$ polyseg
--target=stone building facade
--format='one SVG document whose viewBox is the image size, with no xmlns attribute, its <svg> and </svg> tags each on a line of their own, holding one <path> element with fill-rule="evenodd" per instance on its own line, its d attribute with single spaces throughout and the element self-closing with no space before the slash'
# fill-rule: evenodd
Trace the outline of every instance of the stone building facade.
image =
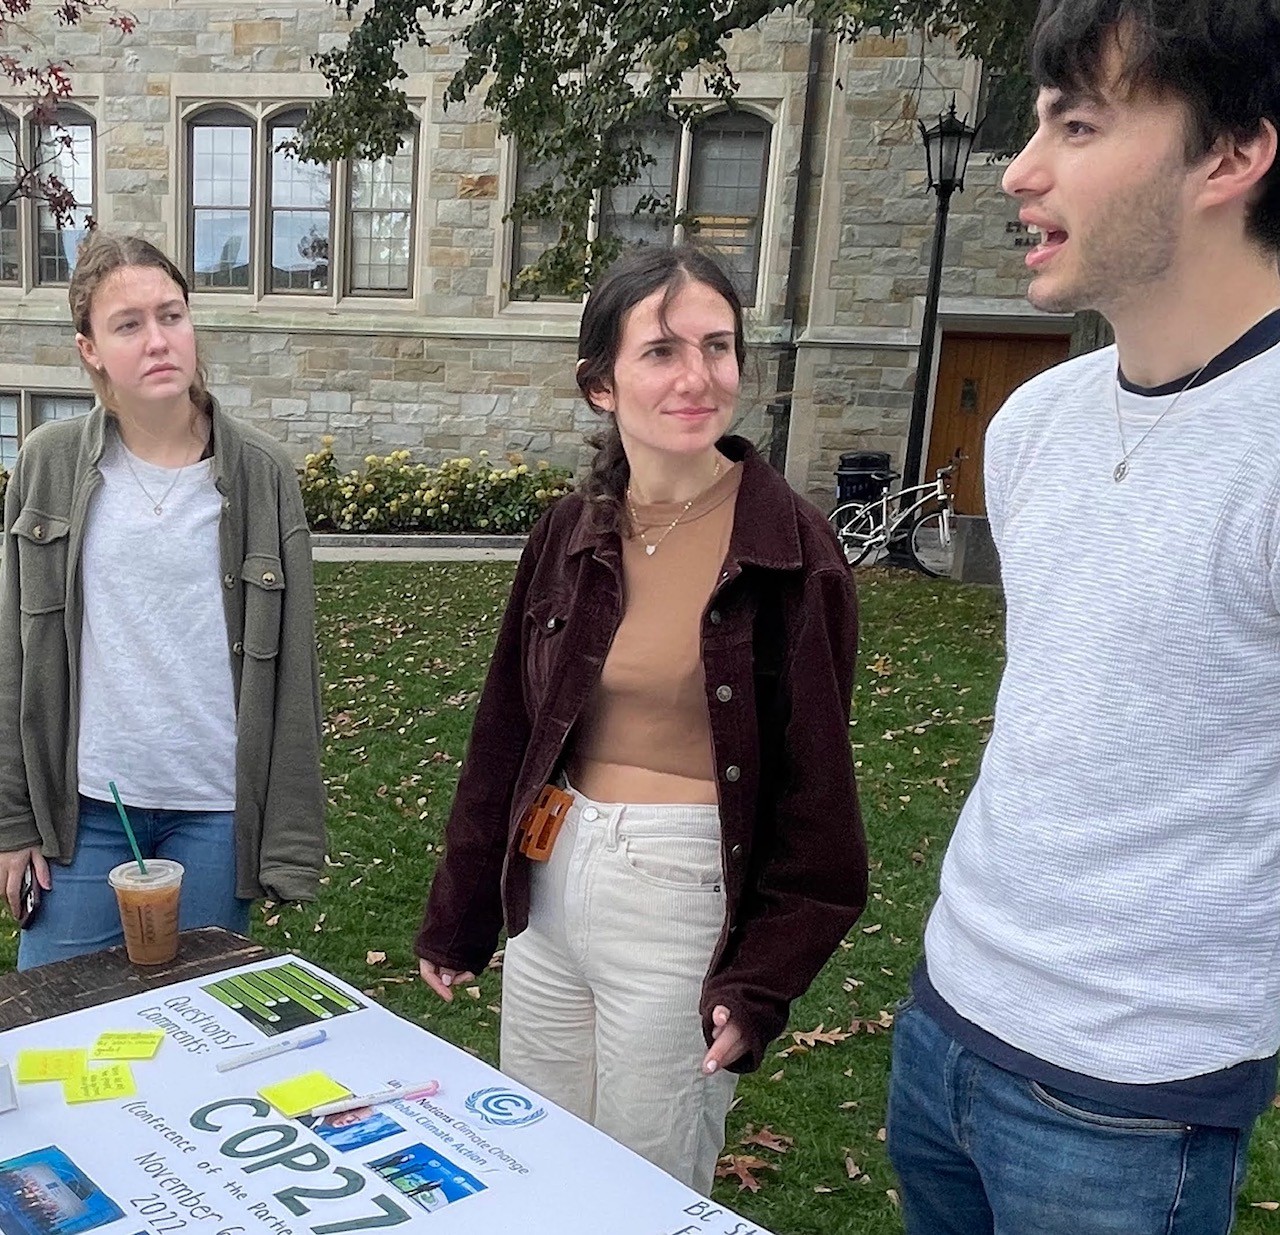
<svg viewBox="0 0 1280 1235">
<path fill-rule="evenodd" d="M 396 160 L 304 170 L 273 152 L 302 107 L 325 92 L 310 59 L 346 37 L 351 24 L 329 0 L 274 5 L 235 0 L 136 0 L 137 31 L 129 35 L 93 26 L 48 34 L 51 47 L 72 62 L 76 107 L 65 114 L 73 150 L 56 155 L 83 206 L 106 228 L 140 232 L 172 253 L 194 280 L 193 307 L 213 388 L 225 406 L 280 438 L 299 459 L 330 433 L 343 460 L 406 447 L 422 458 L 514 450 L 580 467 L 593 418 L 578 398 L 572 375 L 579 304 L 513 295 L 512 268 L 540 242 L 536 227 L 519 233 L 504 218 L 523 164 L 476 101 L 444 109 L 442 94 L 458 59 L 445 38 L 404 55 L 416 126 Z M 880 448 L 901 460 L 912 394 L 934 213 L 914 117 L 935 115 L 953 94 L 961 113 L 978 109 L 983 69 L 941 47 L 871 37 L 853 45 L 818 42 L 805 22 L 781 16 L 734 40 L 731 57 L 741 88 L 739 112 L 669 136 L 659 172 L 729 257 L 748 299 L 753 362 L 744 387 L 741 430 L 767 449 L 784 419 L 790 426 L 774 455 L 796 487 L 829 506 L 835 466 L 842 451 Z M 977 153 L 951 213 L 937 362 L 938 399 L 955 384 L 963 406 L 931 409 L 931 459 L 953 419 L 969 432 L 1027 356 L 1018 339 L 1063 340 L 1071 324 L 1028 308 L 1015 206 L 998 191 L 1001 168 Z M 79 412 L 87 384 L 76 363 L 64 294 L 75 234 L 56 232 L 32 202 L 16 200 L 0 213 L 0 463 L 39 419 Z M 29 154 L 41 140 L 18 99 L 0 99 L 0 201 L 8 140 Z M 963 340 L 985 340 L 986 360 L 948 360 Z M 983 381 L 949 371 L 986 363 Z M 779 381 L 795 392 L 780 417 Z M 1023 360 L 1001 360 L 1004 340 Z"/>
</svg>

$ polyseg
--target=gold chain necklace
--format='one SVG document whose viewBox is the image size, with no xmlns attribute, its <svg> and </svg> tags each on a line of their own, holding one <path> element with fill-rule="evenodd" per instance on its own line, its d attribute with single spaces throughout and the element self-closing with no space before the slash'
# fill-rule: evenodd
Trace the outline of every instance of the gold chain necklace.
<svg viewBox="0 0 1280 1235">
<path fill-rule="evenodd" d="M 718 454 L 712 479 L 706 487 L 687 501 L 678 515 L 664 530 L 655 542 L 650 543 L 642 531 L 639 518 L 633 502 L 631 488 L 628 483 L 626 499 L 633 526 L 644 547 L 646 555 L 652 556 L 665 539 L 686 516 L 696 500 L 716 483 L 721 473 L 721 461 Z"/>
</svg>

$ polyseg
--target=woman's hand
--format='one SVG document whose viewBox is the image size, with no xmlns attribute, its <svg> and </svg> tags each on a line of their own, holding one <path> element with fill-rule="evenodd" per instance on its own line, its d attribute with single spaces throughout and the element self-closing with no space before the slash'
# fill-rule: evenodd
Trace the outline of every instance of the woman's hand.
<svg viewBox="0 0 1280 1235">
<path fill-rule="evenodd" d="M 29 863 L 33 866 L 38 883 L 45 892 L 51 889 L 51 878 L 48 865 L 38 845 L 29 848 L 0 853 L 0 893 L 16 922 L 21 914 L 20 892 L 23 875 Z"/>
<path fill-rule="evenodd" d="M 731 1065 L 744 1055 L 747 1049 L 746 1037 L 740 1026 L 732 1021 L 729 1009 L 720 1004 L 713 1009 L 712 1044 L 704 1058 L 701 1070 L 708 1075 Z"/>
<path fill-rule="evenodd" d="M 440 998 L 451 1003 L 454 997 L 452 987 L 460 983 L 474 980 L 474 974 L 469 971 L 460 971 L 440 967 L 424 959 L 420 959 L 419 965 L 421 978 Z"/>
</svg>

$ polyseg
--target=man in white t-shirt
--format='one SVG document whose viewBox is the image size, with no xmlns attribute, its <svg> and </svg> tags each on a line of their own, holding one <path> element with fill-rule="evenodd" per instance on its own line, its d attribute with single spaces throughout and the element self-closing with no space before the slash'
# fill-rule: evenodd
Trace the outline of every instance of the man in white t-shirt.
<svg viewBox="0 0 1280 1235">
<path fill-rule="evenodd" d="M 1031 303 L 1046 311 L 1100 310 L 1114 328 L 1117 344 L 1048 371 L 1015 392 L 990 426 L 985 455 L 987 500 L 1008 600 L 1008 662 L 980 775 L 950 843 L 911 998 L 897 1015 L 887 1137 L 911 1235 L 1217 1235 L 1229 1231 L 1253 1124 L 1274 1095 L 1280 1034 L 1280 165 L 1280 8 L 1275 0 L 1043 0 L 1031 46 L 1039 127 L 1003 180 L 1040 243 L 1028 255 Z"/>
</svg>

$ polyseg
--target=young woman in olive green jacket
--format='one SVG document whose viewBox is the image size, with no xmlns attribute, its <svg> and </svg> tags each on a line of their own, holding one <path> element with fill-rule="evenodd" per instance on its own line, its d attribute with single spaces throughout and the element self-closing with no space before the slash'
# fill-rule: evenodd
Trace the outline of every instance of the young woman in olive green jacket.
<svg viewBox="0 0 1280 1235">
<path fill-rule="evenodd" d="M 219 925 L 243 932 L 253 898 L 301 900 L 314 898 L 325 847 L 320 701 L 309 537 L 295 471 L 276 443 L 224 414 L 204 386 L 182 272 L 145 240 L 93 234 L 81 248 L 69 292 L 77 345 L 100 401 L 88 417 L 41 426 L 22 447 L 6 493 L 0 579 L 0 898 L 19 916 L 23 876 L 30 869 L 43 901 L 20 936 L 19 969 L 119 944 L 122 931 L 107 872 L 132 856 L 111 797 L 115 782 L 146 856 L 173 858 L 185 866 L 180 926 Z"/>
</svg>

